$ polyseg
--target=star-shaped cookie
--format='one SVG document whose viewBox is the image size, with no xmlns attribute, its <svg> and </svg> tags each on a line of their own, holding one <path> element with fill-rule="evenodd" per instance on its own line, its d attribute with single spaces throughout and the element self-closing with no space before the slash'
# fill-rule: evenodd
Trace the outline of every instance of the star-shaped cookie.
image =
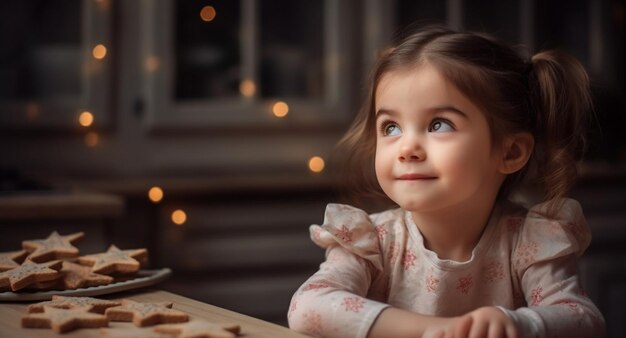
<svg viewBox="0 0 626 338">
<path fill-rule="evenodd" d="M 92 268 L 87 266 L 81 265 L 64 260 L 62 269 L 60 271 L 62 275 L 60 282 L 64 289 L 74 289 L 93 286 L 106 285 L 113 282 L 113 277 L 91 272 Z"/>
<path fill-rule="evenodd" d="M 172 303 L 165 302 L 159 303 L 142 303 L 124 299 L 121 306 L 113 307 L 106 309 L 105 314 L 111 321 L 119 321 L 128 322 L 132 321 L 135 325 L 141 327 L 154 325 L 162 323 L 176 323 L 185 322 L 189 320 L 188 314 L 177 310 L 171 309 Z"/>
<path fill-rule="evenodd" d="M 171 324 L 159 325 L 155 327 L 155 331 L 159 332 L 176 334 L 176 338 L 236 338 L 240 331 L 240 326 L 236 324 L 219 324 L 201 320 L 193 320 L 186 323 L 176 324 Z"/>
<path fill-rule="evenodd" d="M 139 271 L 142 262 L 144 262 L 147 258 L 147 251 L 145 248 L 128 250 L 121 250 L 114 245 L 111 245 L 107 251 L 108 252 L 83 256 L 78 258 L 79 263 L 91 266 L 94 273 L 107 274 L 124 274 L 133 273 Z"/>
<path fill-rule="evenodd" d="M 28 259 L 39 263 L 57 259 L 77 257 L 79 253 L 78 249 L 72 245 L 74 242 L 78 241 L 84 237 L 84 233 L 80 232 L 63 236 L 54 231 L 45 239 L 27 240 L 22 242 L 23 249 L 31 253 L 29 254 Z"/>
<path fill-rule="evenodd" d="M 28 254 L 28 252 L 24 250 L 17 251 L 5 252 L 0 253 L 0 272 L 9 270 L 18 267 L 20 264 Z"/>
<path fill-rule="evenodd" d="M 105 310 L 108 308 L 121 305 L 121 301 L 112 301 L 89 297 L 72 297 L 53 295 L 52 300 L 29 305 L 27 309 L 28 313 L 39 313 L 43 312 L 45 306 L 64 309 L 87 308 L 89 312 L 104 314 Z"/>
<path fill-rule="evenodd" d="M 58 271 L 62 265 L 61 261 L 55 261 L 43 263 L 37 263 L 27 260 L 23 264 L 16 268 L 6 271 L 0 273 L 0 290 L 8 286 L 12 291 L 16 291 L 35 283 L 48 281 L 56 279 L 60 277 L 60 273 Z"/>
<path fill-rule="evenodd" d="M 38 313 L 28 314 L 22 317 L 22 327 L 27 328 L 49 328 L 58 333 L 62 333 L 70 331 L 76 328 L 94 328 L 103 327 L 108 325 L 108 320 L 105 315 L 88 312 L 88 308 L 62 309 L 46 306 L 43 313 Z"/>
<path fill-rule="evenodd" d="M 116 327 L 114 328 L 104 328 L 100 329 L 101 334 L 106 337 L 117 338 L 174 338 L 174 336 L 170 334 L 162 333 L 154 331 L 152 328 L 123 327 Z"/>
</svg>

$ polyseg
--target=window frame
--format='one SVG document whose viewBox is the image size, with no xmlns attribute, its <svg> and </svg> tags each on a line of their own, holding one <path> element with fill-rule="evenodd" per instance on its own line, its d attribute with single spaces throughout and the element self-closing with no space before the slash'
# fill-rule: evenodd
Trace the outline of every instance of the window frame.
<svg viewBox="0 0 626 338">
<path fill-rule="evenodd" d="M 321 99 L 305 98 L 275 98 L 267 99 L 258 97 L 259 88 L 252 97 L 240 96 L 236 98 L 222 99 L 209 98 L 196 100 L 176 101 L 174 97 L 174 69 L 175 55 L 174 51 L 173 0 L 143 0 L 141 6 L 142 20 L 141 24 L 142 38 L 141 52 L 142 82 L 142 92 L 145 111 L 144 124 L 148 131 L 183 131 L 193 129 L 237 128 L 282 128 L 286 125 L 292 128 L 311 128 L 343 125 L 350 120 L 353 115 L 349 108 L 351 100 L 349 87 L 351 76 L 350 59 L 351 48 L 349 45 L 350 5 L 344 0 L 324 0 L 324 43 L 323 65 L 324 83 L 324 93 Z M 258 53 L 259 55 L 259 5 L 261 0 L 240 0 L 242 9 L 240 50 L 242 54 L 242 79 L 250 79 L 259 87 Z M 278 100 L 285 101 L 289 104 L 289 114 L 283 118 L 277 118 L 271 114 L 271 105 Z"/>
<path fill-rule="evenodd" d="M 59 99 L 0 101 L 0 129 L 5 129 L 13 131 L 31 131 L 35 130 L 56 131 L 79 130 L 83 128 L 78 122 L 79 115 L 84 111 L 89 111 L 95 117 L 90 129 L 108 128 L 111 124 L 110 108 L 111 88 L 111 62 L 114 51 L 112 41 L 111 26 L 112 0 L 82 0 L 80 25 L 81 43 L 79 47 L 81 60 L 79 65 L 80 69 L 80 92 L 75 99 Z M 103 59 L 97 60 L 92 55 L 92 49 L 99 44 L 103 44 L 107 49 L 107 54 Z"/>
</svg>

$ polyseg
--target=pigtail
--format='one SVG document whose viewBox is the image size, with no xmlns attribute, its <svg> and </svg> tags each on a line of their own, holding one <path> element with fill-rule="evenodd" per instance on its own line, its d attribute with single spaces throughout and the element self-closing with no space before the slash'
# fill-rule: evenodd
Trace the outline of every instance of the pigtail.
<svg viewBox="0 0 626 338">
<path fill-rule="evenodd" d="M 578 166 L 585 149 L 585 130 L 592 104 L 588 76 L 583 66 L 574 58 L 564 53 L 557 51 L 545 51 L 532 56 L 532 69 L 529 76 L 530 100 L 530 107 L 535 115 L 535 151 L 534 155 L 538 186 L 542 188 L 544 199 L 551 202 L 549 213 L 555 212 L 558 207 L 558 199 L 567 195 L 573 186 L 578 175 Z"/>
</svg>

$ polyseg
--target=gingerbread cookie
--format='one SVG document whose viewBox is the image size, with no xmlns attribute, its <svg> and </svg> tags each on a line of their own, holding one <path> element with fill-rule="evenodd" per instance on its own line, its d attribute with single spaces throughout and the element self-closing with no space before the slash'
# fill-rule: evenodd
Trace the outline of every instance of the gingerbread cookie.
<svg viewBox="0 0 626 338">
<path fill-rule="evenodd" d="M 56 279 L 48 281 L 39 282 L 35 282 L 20 290 L 21 291 L 42 291 L 57 290 L 62 289 L 60 282 L 61 277 L 57 278 L 59 279 Z"/>
<path fill-rule="evenodd" d="M 150 328 L 124 327 L 117 327 L 113 328 L 101 328 L 100 331 L 102 335 L 106 337 L 117 338 L 174 338 L 175 336 L 165 333 L 157 332 Z"/>
<path fill-rule="evenodd" d="M 81 265 L 64 260 L 62 269 L 60 271 L 62 274 L 60 281 L 62 289 L 74 289 L 93 286 L 106 285 L 113 282 L 113 277 L 101 274 L 91 272 L 91 267 Z"/>
<path fill-rule="evenodd" d="M 140 327 L 153 325 L 163 323 L 176 323 L 185 322 L 189 320 L 188 314 L 177 310 L 171 309 L 172 303 L 165 302 L 159 303 L 141 303 L 130 300 L 124 299 L 121 306 L 113 307 L 106 309 L 105 314 L 111 321 L 119 321 L 128 322 L 132 321 L 135 325 Z"/>
<path fill-rule="evenodd" d="M 94 273 L 107 274 L 123 274 L 134 273 L 140 270 L 141 264 L 147 260 L 147 251 L 145 248 L 128 250 L 121 250 L 114 245 L 111 245 L 108 250 L 104 253 L 82 256 L 78 258 L 79 263 L 91 266 Z"/>
<path fill-rule="evenodd" d="M 52 300 L 29 305 L 27 309 L 28 313 L 40 313 L 44 311 L 44 307 L 46 306 L 65 309 L 82 308 L 87 308 L 89 312 L 104 314 L 105 310 L 108 308 L 118 306 L 122 304 L 120 301 L 113 301 L 105 300 L 89 297 L 69 297 L 56 295 L 52 295 Z"/>
<path fill-rule="evenodd" d="M 78 249 L 72 245 L 74 242 L 78 241 L 84 237 L 84 233 L 82 232 L 64 236 L 59 235 L 55 230 L 46 239 L 28 240 L 22 242 L 22 246 L 26 251 L 30 252 L 28 259 L 39 263 L 49 261 L 54 259 L 69 258 L 77 257 L 79 253 Z"/>
<path fill-rule="evenodd" d="M 27 260 L 20 266 L 11 270 L 0 272 L 0 290 L 9 286 L 12 291 L 16 291 L 38 282 L 50 281 L 59 278 L 61 274 L 57 271 L 62 267 L 62 262 L 57 260 L 57 261 L 42 263 L 37 263 Z"/>
<path fill-rule="evenodd" d="M 31 314 L 22 317 L 22 327 L 27 328 L 49 328 L 58 333 L 62 333 L 70 331 L 76 328 L 94 328 L 103 327 L 108 325 L 108 320 L 105 315 L 88 312 L 88 307 L 71 309 L 61 309 L 48 306 L 44 306 L 44 312 Z"/>
<path fill-rule="evenodd" d="M 6 271 L 15 268 L 19 266 L 21 262 L 25 259 L 28 254 L 28 252 L 24 250 L 18 250 L 20 251 L 4 252 L 0 253 L 0 272 Z"/>
<path fill-rule="evenodd" d="M 159 332 L 176 334 L 176 338 L 236 338 L 240 331 L 240 326 L 235 324 L 219 324 L 201 320 L 193 320 L 186 323 L 159 325 L 155 327 L 155 331 Z"/>
</svg>

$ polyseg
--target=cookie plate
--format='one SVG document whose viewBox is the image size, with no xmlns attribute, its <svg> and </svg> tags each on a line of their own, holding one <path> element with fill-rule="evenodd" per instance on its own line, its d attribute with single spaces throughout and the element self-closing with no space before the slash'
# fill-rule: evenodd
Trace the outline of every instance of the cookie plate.
<svg viewBox="0 0 626 338">
<path fill-rule="evenodd" d="M 106 285 L 68 290 L 54 290 L 26 292 L 0 292 L 0 301 L 4 302 L 23 301 L 37 301 L 50 300 L 53 295 L 70 296 L 97 296 L 135 289 L 154 285 L 164 280 L 170 276 L 172 272 L 169 268 L 154 270 L 140 270 L 134 278 L 129 280 L 113 283 Z"/>
</svg>

